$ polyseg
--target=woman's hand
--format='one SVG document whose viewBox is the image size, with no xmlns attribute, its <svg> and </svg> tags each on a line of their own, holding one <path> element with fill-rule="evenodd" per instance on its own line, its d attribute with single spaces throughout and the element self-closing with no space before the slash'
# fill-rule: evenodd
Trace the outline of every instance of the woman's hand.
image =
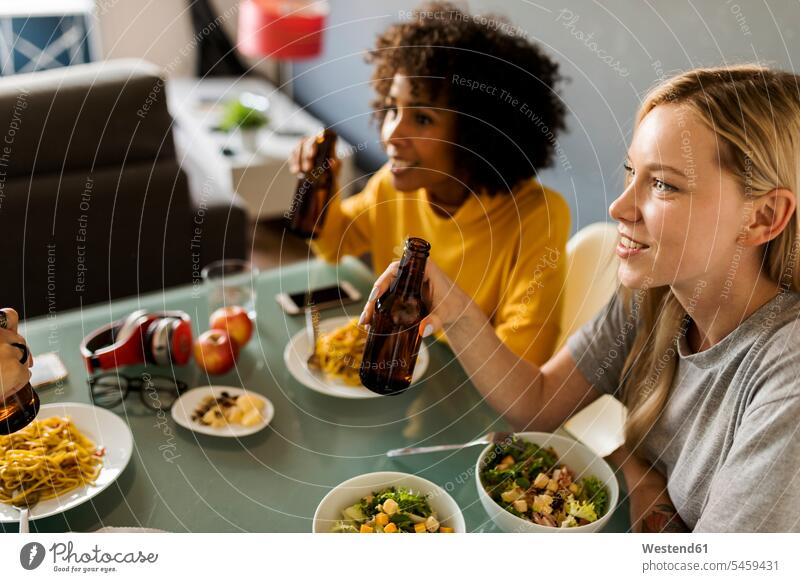
<svg viewBox="0 0 800 582">
<path fill-rule="evenodd" d="M 469 296 L 465 293 L 438 268 L 433 261 L 427 260 L 423 281 L 423 292 L 430 312 L 428 316 L 423 319 L 420 325 L 421 336 L 426 337 L 437 331 L 442 330 L 446 332 L 453 326 L 462 321 L 474 309 L 478 309 Z M 395 261 L 379 276 L 375 283 L 362 313 L 359 323 L 363 325 L 370 323 L 375 309 L 376 300 L 387 291 L 391 283 L 397 275 L 399 270 L 399 261 Z"/>
<path fill-rule="evenodd" d="M 683 522 L 668 493 L 667 479 L 648 463 L 623 445 L 605 459 L 620 469 L 626 482 L 630 501 L 631 529 L 636 532 L 647 533 L 678 533 L 691 531 Z"/>
<path fill-rule="evenodd" d="M 450 347 L 475 387 L 492 407 L 507 418 L 511 425 L 521 430 L 553 431 L 575 412 L 600 396 L 578 370 L 566 346 L 541 369 L 531 362 L 523 360 L 503 343 L 497 335 L 490 321 L 473 300 L 442 272 L 432 260 L 428 260 L 423 278 L 423 290 L 430 312 L 421 322 L 420 332 L 424 337 L 440 329 L 446 332 Z M 359 322 L 365 325 L 371 322 L 377 298 L 388 290 L 399 269 L 399 261 L 391 264 L 375 283 Z"/>
<path fill-rule="evenodd" d="M 19 344 L 27 346 L 24 338 L 17 333 L 18 315 L 15 310 L 8 308 L 0 310 L 0 398 L 4 399 L 21 389 L 29 382 L 31 375 L 30 368 L 34 362 L 29 350 L 24 350 L 11 344 Z M 28 357 L 23 361 L 19 361 L 26 351 Z"/>
<path fill-rule="evenodd" d="M 290 171 L 295 174 L 299 174 L 303 172 L 311 172 L 314 168 L 314 160 L 316 156 L 318 147 L 317 146 L 316 136 L 311 137 L 304 137 L 293 150 L 289 158 L 289 163 Z M 340 160 L 336 157 L 335 148 L 332 153 L 333 157 L 329 158 L 329 163 L 335 177 L 338 176 L 341 165 Z"/>
</svg>

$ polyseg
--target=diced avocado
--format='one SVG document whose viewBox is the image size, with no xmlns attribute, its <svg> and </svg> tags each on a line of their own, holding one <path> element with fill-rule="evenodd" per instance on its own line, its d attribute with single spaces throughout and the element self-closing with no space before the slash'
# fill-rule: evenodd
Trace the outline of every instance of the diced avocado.
<svg viewBox="0 0 800 582">
<path fill-rule="evenodd" d="M 361 507 L 359 502 L 359 504 L 355 504 L 344 509 L 342 513 L 345 519 L 354 521 L 358 522 L 362 522 L 366 520 L 366 517 L 362 511 Z"/>
<path fill-rule="evenodd" d="M 337 521 L 331 529 L 330 532 L 333 533 L 358 533 L 359 531 L 355 526 L 350 523 L 343 521 Z"/>
</svg>

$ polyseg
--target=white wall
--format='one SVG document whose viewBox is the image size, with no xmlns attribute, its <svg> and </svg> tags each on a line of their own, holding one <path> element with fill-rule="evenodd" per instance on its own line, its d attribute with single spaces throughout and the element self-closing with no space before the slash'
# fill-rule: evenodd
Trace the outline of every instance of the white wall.
<svg viewBox="0 0 800 582">
<path fill-rule="evenodd" d="M 570 166 L 559 165 L 542 173 L 542 182 L 564 193 L 573 210 L 573 225 L 580 226 L 606 218 L 608 203 L 616 197 L 622 185 L 621 165 L 629 138 L 634 115 L 643 93 L 662 75 L 694 67 L 757 60 L 766 61 L 784 69 L 797 70 L 800 65 L 800 2 L 793 0 L 469 0 L 469 6 L 474 13 L 493 11 L 504 14 L 549 52 L 561 65 L 561 72 L 572 79 L 561 92 L 569 111 L 569 131 L 560 141 Z M 418 0 L 373 0 L 366 2 L 331 0 L 332 9 L 323 57 L 296 67 L 295 95 L 302 102 L 309 103 L 312 112 L 328 123 L 338 123 L 337 128 L 351 143 L 368 142 L 365 161 L 373 165 L 383 160 L 375 128 L 369 125 L 371 91 L 367 83 L 371 70 L 363 61 L 363 52 L 372 46 L 375 34 L 408 12 Z M 603 58 L 613 61 L 611 67 Z"/>
<path fill-rule="evenodd" d="M 163 67 L 166 75 L 172 77 L 194 76 L 198 41 L 193 30 L 188 0 L 95 0 L 100 29 L 103 55 L 107 59 L 131 57 L 143 58 Z M 213 0 L 212 4 L 220 23 L 235 45 L 239 0 Z M 272 72 L 272 66 L 267 63 L 241 57 L 246 65 L 253 66 L 261 73 L 268 75 Z"/>
<path fill-rule="evenodd" d="M 164 68 L 172 76 L 187 76 L 193 73 L 195 64 L 194 59 L 195 54 L 193 50 L 188 57 L 183 57 L 180 52 L 181 48 L 190 46 L 193 34 L 188 6 L 186 0 L 97 0 L 96 7 L 100 27 L 103 56 L 107 59 L 132 57 L 143 58 Z"/>
</svg>

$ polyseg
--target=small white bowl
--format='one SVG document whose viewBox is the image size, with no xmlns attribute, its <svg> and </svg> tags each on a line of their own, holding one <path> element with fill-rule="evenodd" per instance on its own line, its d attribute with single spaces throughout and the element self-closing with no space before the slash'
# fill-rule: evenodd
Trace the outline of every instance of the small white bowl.
<svg viewBox="0 0 800 582">
<path fill-rule="evenodd" d="M 589 476 L 594 476 L 604 482 L 609 494 L 609 506 L 607 512 L 596 521 L 587 525 L 570 528 L 559 528 L 542 526 L 511 514 L 494 501 L 484 489 L 480 476 L 485 466 L 486 458 L 496 445 L 489 445 L 481 452 L 476 465 L 476 483 L 480 501 L 491 519 L 503 532 L 514 533 L 588 533 L 601 531 L 614 512 L 619 499 L 619 486 L 613 471 L 606 461 L 597 455 L 584 445 L 567 437 L 549 433 L 533 432 L 522 432 L 514 435 L 521 440 L 533 443 L 542 447 L 552 447 L 558 455 L 560 464 L 566 465 L 576 476 L 576 480 Z"/>
<path fill-rule="evenodd" d="M 453 528 L 455 533 L 466 533 L 466 527 L 462 512 L 452 497 L 439 486 L 425 479 L 412 474 L 397 472 L 375 472 L 351 478 L 334 487 L 322 500 L 318 506 L 314 515 L 312 529 L 313 533 L 328 533 L 335 523 L 343 519 L 342 510 L 360 501 L 363 497 L 391 486 L 407 488 L 415 492 L 428 495 L 428 501 L 441 524 Z"/>
</svg>

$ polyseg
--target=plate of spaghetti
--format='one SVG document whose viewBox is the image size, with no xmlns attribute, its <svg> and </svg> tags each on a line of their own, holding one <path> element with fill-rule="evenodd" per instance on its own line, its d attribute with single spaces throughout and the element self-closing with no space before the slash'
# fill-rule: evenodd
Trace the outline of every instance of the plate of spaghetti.
<svg viewBox="0 0 800 582">
<path fill-rule="evenodd" d="M 17 493 L 21 488 L 26 492 L 37 490 L 41 499 L 30 511 L 30 520 L 39 519 L 63 512 L 87 501 L 105 489 L 117 479 L 129 462 L 133 446 L 133 439 L 128 425 L 119 417 L 108 410 L 82 403 L 56 403 L 42 405 L 35 421 L 20 431 L 0 437 L 0 523 L 17 522 L 19 511 L 11 505 L 24 494 Z"/>
<path fill-rule="evenodd" d="M 302 330 L 293 336 L 284 350 L 284 361 L 291 375 L 302 384 L 318 392 L 340 398 L 360 399 L 380 397 L 360 384 L 359 374 L 367 333 L 357 325 L 357 319 L 345 316 L 340 316 L 320 321 L 317 342 L 317 356 L 319 368 L 308 367 L 307 360 L 312 351 L 311 340 L 307 332 Z M 418 381 L 427 369 L 429 358 L 427 347 L 422 343 L 414 370 L 412 384 Z"/>
</svg>

